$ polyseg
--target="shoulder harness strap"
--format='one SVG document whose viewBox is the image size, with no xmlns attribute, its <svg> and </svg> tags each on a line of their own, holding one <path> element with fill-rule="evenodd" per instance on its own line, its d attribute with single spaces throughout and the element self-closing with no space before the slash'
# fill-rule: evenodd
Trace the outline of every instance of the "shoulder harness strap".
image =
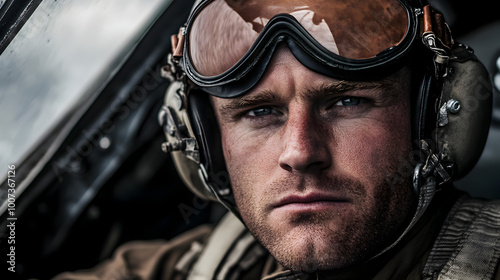
<svg viewBox="0 0 500 280">
<path fill-rule="evenodd" d="M 233 215 L 230 213 L 225 215 L 216 227 L 214 231 L 208 240 L 205 248 L 192 268 L 188 277 L 186 278 L 189 280 L 200 280 L 213 279 L 217 268 L 229 249 L 233 246 L 234 241 L 238 239 L 245 230 L 244 225 Z"/>
<path fill-rule="evenodd" d="M 265 251 L 258 243 L 238 218 L 231 213 L 227 213 L 219 223 L 209 238 L 204 248 L 195 250 L 198 252 L 189 257 L 192 261 L 182 261 L 185 263 L 195 263 L 189 271 L 186 280 L 195 280 L 228 279 L 228 278 L 237 279 L 237 275 L 250 267 L 258 261 L 261 257 L 265 255 Z"/>
<path fill-rule="evenodd" d="M 423 272 L 423 279 L 428 280 L 459 280 L 492 279 L 499 261 L 500 253 L 500 201 L 487 201 L 479 199 L 474 199 L 467 196 L 464 196 L 459 199 L 450 212 L 439 234 L 431 251 Z"/>
</svg>

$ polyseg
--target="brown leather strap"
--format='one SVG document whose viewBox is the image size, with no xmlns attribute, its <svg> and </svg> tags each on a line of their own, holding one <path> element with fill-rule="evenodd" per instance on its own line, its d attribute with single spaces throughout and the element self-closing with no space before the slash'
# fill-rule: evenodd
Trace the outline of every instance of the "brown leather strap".
<svg viewBox="0 0 500 280">
<path fill-rule="evenodd" d="M 439 12 L 433 9 L 430 5 L 426 5 L 423 9 L 424 19 L 424 29 L 423 36 L 430 34 L 434 34 L 439 44 L 438 47 L 444 48 L 448 51 L 451 50 L 454 43 L 449 26 L 445 21 L 444 16 Z"/>
<path fill-rule="evenodd" d="M 171 42 L 172 46 L 173 56 L 174 59 L 178 59 L 182 57 L 183 55 L 183 47 L 185 38 L 184 29 L 185 28 L 181 28 L 178 34 L 174 35 L 171 36 Z"/>
</svg>

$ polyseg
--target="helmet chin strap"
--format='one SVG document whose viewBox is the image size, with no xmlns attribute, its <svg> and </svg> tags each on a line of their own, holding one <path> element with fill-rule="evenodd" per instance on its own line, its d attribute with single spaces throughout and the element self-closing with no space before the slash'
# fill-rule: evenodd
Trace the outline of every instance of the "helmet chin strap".
<svg viewBox="0 0 500 280">
<path fill-rule="evenodd" d="M 415 225 L 420 219 L 426 211 L 432 200 L 436 191 L 436 186 L 437 184 L 435 176 L 429 176 L 425 179 L 422 175 L 423 164 L 418 164 L 415 168 L 413 180 L 413 185 L 414 189 L 417 193 L 418 197 L 418 202 L 415 213 L 413 217 L 408 225 L 402 234 L 390 245 L 370 259 L 374 259 L 396 246 L 408 233 Z M 422 185 L 422 180 L 423 178 L 425 181 Z"/>
</svg>

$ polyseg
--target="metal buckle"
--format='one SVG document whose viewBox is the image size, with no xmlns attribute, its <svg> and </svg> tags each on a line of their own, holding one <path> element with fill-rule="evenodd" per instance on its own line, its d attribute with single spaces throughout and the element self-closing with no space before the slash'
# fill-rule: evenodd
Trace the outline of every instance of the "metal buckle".
<svg viewBox="0 0 500 280">
<path fill-rule="evenodd" d="M 434 62 L 435 66 L 435 72 L 436 78 L 442 77 L 445 78 L 450 74 L 450 68 L 447 66 L 450 59 L 451 50 L 454 43 L 450 30 L 446 22 L 445 22 L 442 14 L 433 10 L 430 5 L 426 5 L 423 9 L 423 21 L 424 29 L 422 35 L 423 44 L 435 54 Z"/>
<path fill-rule="evenodd" d="M 187 127 L 179 121 L 174 112 L 172 112 L 172 108 L 165 106 L 163 106 L 159 114 L 159 118 L 161 126 L 163 127 L 166 134 L 171 138 L 175 138 L 175 141 L 169 141 L 162 143 L 161 147 L 163 152 L 168 153 L 176 151 L 180 151 L 188 158 L 196 162 L 200 161 L 199 151 L 197 145 L 196 139 L 192 137 L 186 137 L 187 133 Z"/>
<path fill-rule="evenodd" d="M 420 140 L 420 146 L 421 150 L 427 155 L 427 158 L 425 164 L 421 169 L 421 177 L 426 178 L 433 174 L 437 174 L 443 181 L 439 184 L 443 184 L 451 180 L 451 176 L 448 173 L 445 168 L 442 164 L 442 160 L 438 155 L 433 152 L 429 144 L 424 140 Z"/>
</svg>

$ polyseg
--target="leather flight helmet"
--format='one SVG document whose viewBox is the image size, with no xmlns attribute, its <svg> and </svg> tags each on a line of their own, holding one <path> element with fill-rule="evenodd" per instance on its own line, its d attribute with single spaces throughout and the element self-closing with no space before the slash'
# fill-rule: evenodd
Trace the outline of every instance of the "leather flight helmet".
<svg viewBox="0 0 500 280">
<path fill-rule="evenodd" d="M 370 73 L 390 73 L 405 63 L 417 61 L 423 71 L 418 75 L 418 84 L 413 95 L 412 122 L 414 143 L 418 152 L 415 161 L 414 187 L 424 205 L 415 215 L 414 221 L 424 212 L 436 189 L 466 175 L 478 161 L 485 144 L 491 119 L 492 101 L 492 84 L 488 73 L 483 65 L 478 61 L 470 47 L 454 41 L 441 13 L 421 1 L 388 0 L 379 2 L 394 2 L 404 8 L 406 24 L 404 38 L 399 38 L 396 46 L 383 49 L 380 55 L 366 58 L 355 59 L 325 50 L 317 40 L 308 35 L 309 30 L 290 16 L 278 14 L 263 29 L 249 50 L 231 67 L 214 76 L 208 76 L 198 73 L 191 54 L 193 24 L 204 10 L 215 2 L 232 2 L 219 0 L 211 1 L 203 0 L 196 3 L 191 16 L 178 34 L 172 36 L 172 53 L 169 57 L 169 64 L 164 67 L 163 74 L 172 81 L 166 94 L 164 104 L 159 114 L 159 121 L 164 130 L 167 141 L 161 146 L 165 152 L 170 152 L 177 170 L 188 187 L 201 198 L 218 201 L 239 216 L 232 192 L 228 173 L 225 166 L 219 130 L 209 99 L 209 94 L 227 98 L 243 94 L 259 80 L 247 80 L 248 76 L 261 77 L 277 44 L 286 44 L 301 63 L 314 71 L 335 77 L 358 80 Z M 368 1 L 359 1 L 354 7 L 365 5 Z M 425 59 L 410 59 L 416 55 Z M 316 49 L 308 51 L 312 45 Z M 422 190 L 427 185 L 434 186 Z"/>
</svg>

